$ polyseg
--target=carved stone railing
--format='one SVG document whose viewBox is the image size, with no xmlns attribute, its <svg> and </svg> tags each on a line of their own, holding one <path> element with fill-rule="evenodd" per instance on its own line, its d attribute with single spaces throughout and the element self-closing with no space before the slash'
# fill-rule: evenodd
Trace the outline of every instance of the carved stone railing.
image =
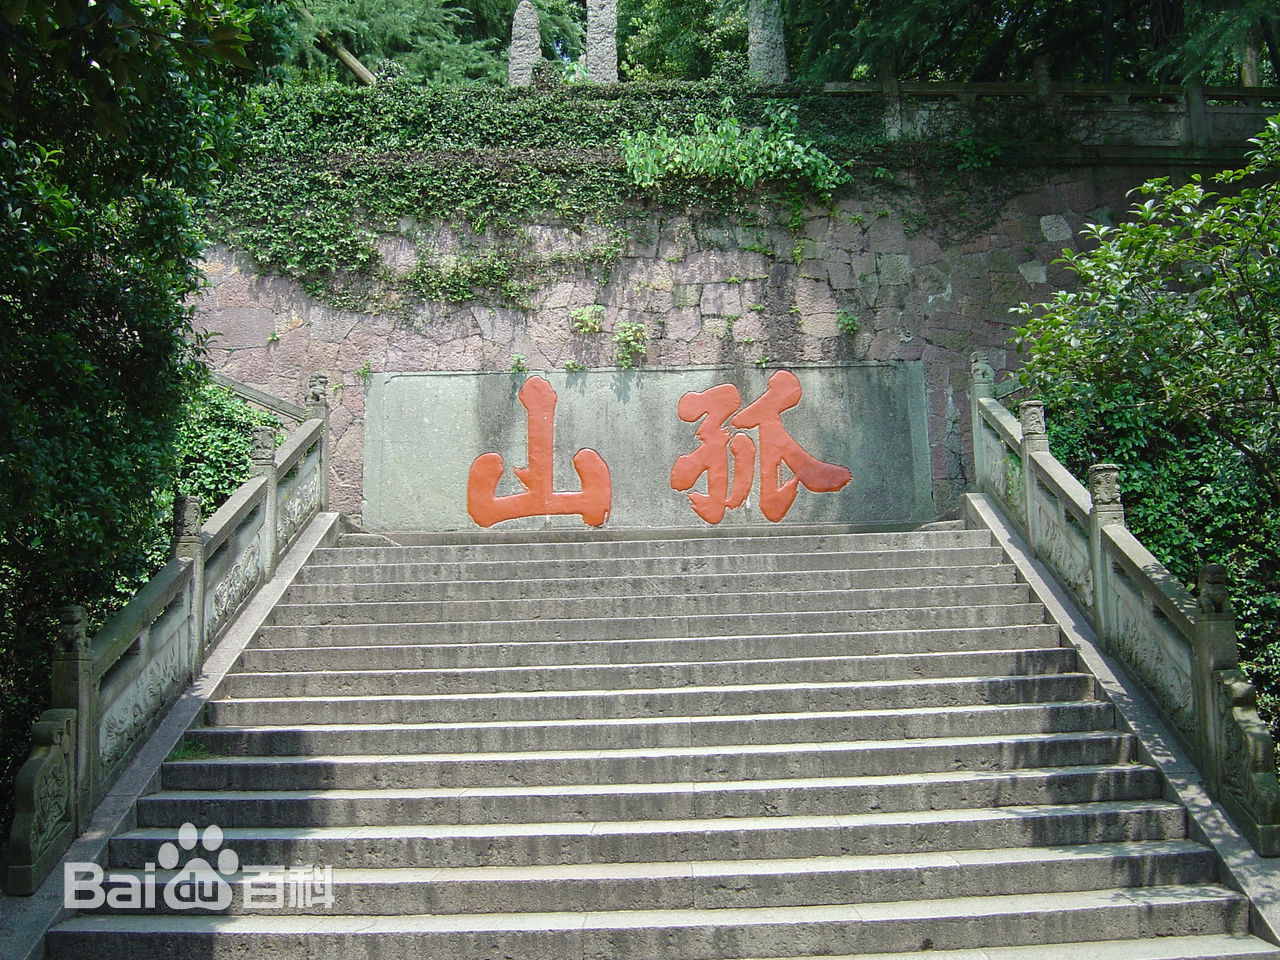
<svg viewBox="0 0 1280 960">
<path fill-rule="evenodd" d="M 277 562 L 311 518 L 326 508 L 328 412 L 324 377 L 315 376 L 303 421 L 277 450 L 274 427 L 255 427 L 251 477 L 202 526 L 198 498 L 176 498 L 172 559 L 91 639 L 87 635 L 83 608 L 69 606 L 61 611 L 59 645 L 54 657 L 51 706 L 33 727 L 33 752 L 15 778 L 15 817 L 7 850 L 4 889 L 11 895 L 30 895 L 40 886 L 163 715 L 200 670 L 207 653 L 255 591 L 272 576 Z"/>
<path fill-rule="evenodd" d="M 1262 856 L 1280 856 L 1280 789 L 1270 731 L 1258 716 L 1255 692 L 1239 669 L 1236 632 L 1221 565 L 1209 564 L 1201 572 L 1197 599 L 1126 529 L 1116 466 L 1102 463 L 1089 468 L 1088 490 L 1055 459 L 1048 449 L 1043 403 L 1023 401 L 1016 419 L 996 398 L 993 370 L 984 356 L 974 354 L 971 398 L 976 488 L 992 497 L 1090 618 L 1100 642 L 1142 682 L 1184 740 L 1204 776 L 1206 785 Z"/>
<path fill-rule="evenodd" d="M 1058 150 L 1065 144 L 1088 148 L 1240 148 L 1264 126 L 1266 118 L 1280 111 L 1280 88 L 1058 83 L 1048 81 L 1020 83 L 961 83 L 901 82 L 890 78 L 878 83 L 866 82 L 829 83 L 824 86 L 828 93 L 846 96 L 879 96 L 885 100 L 884 129 L 889 139 L 913 139 L 958 136 L 973 126 L 975 117 L 1011 108 L 1009 117 L 1025 116 L 1035 111 L 1052 120 L 1056 135 L 1051 149 Z M 1037 144 L 1029 142 L 1026 148 L 1034 154 Z"/>
</svg>

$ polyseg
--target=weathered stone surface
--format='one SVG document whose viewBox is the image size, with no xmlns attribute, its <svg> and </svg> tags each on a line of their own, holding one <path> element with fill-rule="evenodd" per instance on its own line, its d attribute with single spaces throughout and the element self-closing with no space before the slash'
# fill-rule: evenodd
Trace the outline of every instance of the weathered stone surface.
<svg viewBox="0 0 1280 960">
<path fill-rule="evenodd" d="M 764 83 L 787 83 L 787 56 L 786 37 L 782 27 L 782 5 L 779 0 L 748 0 L 746 7 L 746 41 L 750 68 L 756 79 Z"/>
<path fill-rule="evenodd" d="M 1064 243 L 1071 240 L 1073 233 L 1065 217 L 1057 214 L 1052 214 L 1040 217 L 1040 230 L 1045 240 L 1051 243 Z"/>
<path fill-rule="evenodd" d="M 1043 284 L 1047 283 L 1047 275 L 1046 266 L 1042 263 L 1032 261 L 1020 264 L 1018 268 L 1020 273 L 1028 284 Z"/>
<path fill-rule="evenodd" d="M 744 307 L 741 284 L 717 283 L 703 284 L 700 302 L 700 308 L 704 316 L 710 314 L 738 317 L 744 313 Z"/>
<path fill-rule="evenodd" d="M 585 56 L 589 81 L 595 83 L 613 83 L 618 81 L 617 56 L 617 0 L 587 0 L 587 32 Z"/>
<path fill-rule="evenodd" d="M 911 270 L 909 257 L 904 254 L 876 254 L 876 269 L 879 282 L 882 287 L 908 284 L 911 278 Z"/>
<path fill-rule="evenodd" d="M 515 11 L 512 26 L 512 40 L 509 50 L 508 83 L 513 86 L 529 85 L 532 81 L 533 68 L 537 62 L 541 60 L 541 43 L 539 17 L 536 9 L 530 0 L 521 0 Z"/>
<path fill-rule="evenodd" d="M 805 335 L 816 338 L 833 338 L 841 335 L 838 325 L 836 314 L 832 313 L 820 313 L 803 316 L 801 320 L 801 329 Z"/>
</svg>

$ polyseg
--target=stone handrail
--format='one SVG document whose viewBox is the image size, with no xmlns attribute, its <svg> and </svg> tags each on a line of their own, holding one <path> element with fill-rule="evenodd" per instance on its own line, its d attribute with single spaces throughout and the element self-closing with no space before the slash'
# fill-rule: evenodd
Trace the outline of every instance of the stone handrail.
<svg viewBox="0 0 1280 960">
<path fill-rule="evenodd" d="M 3 888 L 11 895 L 31 895 L 41 885 L 160 719 L 199 672 L 206 655 L 253 593 L 273 575 L 277 562 L 312 517 L 327 508 L 328 414 L 324 377 L 313 377 L 304 420 L 277 450 L 274 427 L 255 427 L 251 477 L 202 525 L 198 498 L 176 498 L 172 559 L 91 639 L 87 635 L 83 608 L 69 606 L 60 612 L 59 644 L 54 656 L 51 706 L 33 727 L 33 749 L 15 781 L 15 817 L 8 844 Z"/>
<path fill-rule="evenodd" d="M 1280 111 L 1280 88 L 1060 83 L 1047 81 L 1019 83 L 947 83 L 898 81 L 890 78 L 880 82 L 825 83 L 824 90 L 837 96 L 883 96 L 885 133 L 890 139 L 959 136 L 974 124 L 973 108 L 992 109 L 1007 105 L 1023 110 L 1033 106 L 1051 117 L 1058 130 L 1057 147 L 1064 141 L 1080 147 L 1173 148 L 1240 147 L 1262 127 L 1267 117 Z"/>
<path fill-rule="evenodd" d="M 1280 856 L 1280 792 L 1271 733 L 1257 714 L 1256 693 L 1239 668 L 1235 623 L 1225 587 L 1225 571 L 1214 563 L 1202 569 L 1197 599 L 1125 528 L 1116 467 L 1107 463 L 1090 467 L 1087 489 L 1049 453 L 1042 402 L 1029 400 L 1020 404 L 1017 419 L 995 397 L 994 373 L 985 356 L 974 354 L 971 405 L 976 487 L 998 503 L 1036 554 L 1052 571 L 1090 619 L 1101 644 L 1141 681 L 1184 740 L 1203 775 L 1209 792 L 1220 802 L 1262 856 Z"/>
</svg>

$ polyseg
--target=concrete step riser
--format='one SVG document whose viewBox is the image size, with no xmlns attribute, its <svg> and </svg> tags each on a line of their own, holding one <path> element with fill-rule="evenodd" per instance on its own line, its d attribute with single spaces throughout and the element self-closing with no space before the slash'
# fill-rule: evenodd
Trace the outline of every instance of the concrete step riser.
<svg viewBox="0 0 1280 960">
<path fill-rule="evenodd" d="M 289 837 L 228 833 L 224 844 L 237 852 L 243 864 L 323 864 L 344 868 L 523 866 L 563 863 L 624 863 L 843 856 L 962 850 L 1184 838 L 1185 810 L 1158 805 L 1125 810 L 1017 808 L 998 818 L 951 821 L 942 814 L 925 822 L 838 823 L 837 819 L 812 821 L 805 827 L 789 827 L 783 819 L 768 828 L 746 828 L 728 820 L 695 829 L 667 829 L 663 821 L 654 821 L 652 830 L 591 832 L 588 824 L 577 830 L 508 835 L 500 831 L 449 835 L 449 827 L 428 828 L 409 836 L 345 834 L 329 838 L 302 830 Z M 162 836 L 127 834 L 110 840 L 111 864 L 137 870 L 157 861 L 158 847 L 175 833 Z"/>
<path fill-rule="evenodd" d="M 867 610 L 836 610 L 817 612 L 634 617 L 603 622 L 600 617 L 467 623 L 461 622 L 380 625 L 265 626 L 254 641 L 258 647 L 293 647 L 313 645 L 389 644 L 456 641 L 470 643 L 546 640 L 578 641 L 660 637 L 721 637 L 737 635 L 830 633 L 864 631 L 887 631 L 1034 624 L 1046 623 L 1045 610 L 1040 604 L 1027 604 Z"/>
<path fill-rule="evenodd" d="M 218 756 L 276 756 L 515 752 L 551 750 L 712 746 L 733 744 L 881 740 L 1066 733 L 1110 729 L 1115 721 L 1111 703 L 1083 702 L 914 711 L 895 711 L 741 719 L 712 717 L 553 724 L 479 725 L 445 724 L 423 728 L 397 724 L 380 728 L 352 728 L 268 727 L 246 730 L 210 727 L 191 729 L 185 737 Z"/>
<path fill-rule="evenodd" d="M 944 678 L 928 681 L 889 681 L 873 684 L 797 684 L 774 687 L 719 688 L 698 687 L 646 690 L 573 691 L 524 694 L 433 696 L 372 696 L 344 699 L 331 694 L 314 699 L 215 700 L 206 706 L 209 723 L 239 725 L 310 723 L 474 722 L 483 721 L 594 719 L 651 716 L 741 715 L 756 711 L 784 712 L 889 709 L 908 701 L 922 707 L 964 704 L 1022 703 L 1090 699 L 1094 690 L 1093 677 L 1081 673 L 1038 677 Z"/>
<path fill-rule="evenodd" d="M 825 590 L 846 590 L 1010 584 L 1017 580 L 1013 566 L 988 565 L 945 568 L 920 568 L 855 571 L 807 571 L 791 573 L 768 572 L 704 575 L 654 576 L 639 577 L 595 575 L 561 579 L 503 579 L 487 581 L 438 581 L 297 585 L 289 588 L 283 600 L 287 603 L 386 603 L 438 600 L 461 601 L 525 599 L 531 597 L 581 598 L 660 597 L 682 594 L 706 595 Z"/>
<path fill-rule="evenodd" d="M 239 669 L 248 672 L 327 670 L 453 668 L 469 669 L 518 664 L 532 666 L 717 661 L 795 657 L 867 656 L 884 650 L 902 654 L 1055 648 L 1061 636 L 1056 625 L 1044 624 L 1003 628 L 973 628 L 965 630 L 901 631 L 889 633 L 648 640 L 466 644 L 425 644 L 415 645 L 246 649 L 238 662 Z"/>
<path fill-rule="evenodd" d="M 1063 766 L 1126 763 L 1132 759 L 1133 741 L 1128 734 L 1100 733 L 1021 739 L 961 742 L 830 745 L 819 748 L 778 749 L 589 757 L 503 756 L 490 759 L 485 756 L 440 758 L 428 757 L 279 758 L 272 762 L 226 759 L 167 762 L 162 768 L 162 787 L 167 790 L 295 790 L 420 788 L 424 783 L 442 787 L 519 786 L 619 783 L 661 783 L 816 777 L 882 776 L 955 770 L 1013 770 Z"/>
<path fill-rule="evenodd" d="M 1013 584 L 775 593 L 680 595 L 661 597 L 569 598 L 542 598 L 519 600 L 450 600 L 347 604 L 280 604 L 275 607 L 268 622 L 274 625 L 376 624 L 495 621 L 519 621 L 595 617 L 608 622 L 634 617 L 685 615 L 745 614 L 898 608 L 1030 603 L 1030 591 L 1026 586 Z"/>
<path fill-rule="evenodd" d="M 877 681 L 910 679 L 1059 674 L 1075 670 L 1075 650 L 1059 648 L 1054 649 L 947 654 L 844 657 L 682 664 L 508 668 L 472 670 L 407 670 L 337 672 L 314 670 L 298 673 L 239 673 L 229 675 L 219 689 L 219 695 L 230 698 L 273 697 L 377 696 L 618 689 L 751 684 L 755 682 L 779 683 Z"/>
<path fill-rule="evenodd" d="M 1136 766 L 1122 769 L 973 778 L 942 782 L 823 786 L 806 784 L 728 788 L 664 785 L 661 791 L 602 792 L 546 790 L 519 796 L 482 793 L 476 796 L 379 797 L 375 794 L 349 798 L 272 796 L 246 799 L 230 794 L 205 794 L 191 798 L 172 798 L 162 795 L 139 801 L 138 826 L 177 826 L 183 823 L 216 823 L 223 827 L 288 826 L 292 827 L 397 824 L 516 823 L 777 816 L 831 816 L 899 811 L 1148 799 L 1159 796 L 1160 780 L 1154 769 Z"/>
<path fill-rule="evenodd" d="M 771 553 L 766 543 L 745 553 L 679 557 L 621 557 L 609 559 L 562 559 L 493 561 L 357 562 L 314 564 L 304 567 L 296 581 L 303 585 L 338 583 L 454 582 L 547 579 L 567 579 L 598 576 L 621 577 L 669 576 L 675 573 L 705 575 L 736 575 L 754 573 L 813 573 L 829 571 L 948 567 L 998 564 L 1003 558 L 998 547 L 967 547 L 932 550 L 893 550 L 853 553 Z"/>
<path fill-rule="evenodd" d="M 472 913 L 481 902 L 488 912 L 578 912 L 626 910 L 718 909 L 946 899 L 956 897 L 1017 895 L 1033 889 L 1044 894 L 1140 885 L 1194 884 L 1214 872 L 1212 855 L 1206 850 L 1156 854 L 1119 848 L 1108 857 L 1083 853 L 1074 860 L 1047 859 L 974 864 L 941 861 L 927 867 L 891 867 L 886 860 L 854 870 L 816 866 L 808 872 L 732 872 L 732 865 L 706 876 L 671 873 L 658 877 L 611 877 L 502 880 L 425 879 L 417 881 L 371 882 L 333 880 L 334 904 L 329 908 L 298 906 L 266 909 L 245 896 L 245 886 L 237 883 L 235 898 L 225 914 L 317 915 L 332 914 L 383 916 Z"/>
<path fill-rule="evenodd" d="M 973 916 L 907 917 L 878 916 L 865 919 L 850 911 L 831 919 L 808 922 L 742 922 L 726 917 L 723 924 L 688 927 L 626 927 L 602 929 L 571 924 L 569 929 L 525 931 L 341 932 L 300 931 L 286 937 L 229 931 L 217 936 L 217 955 L 213 932 L 149 938 L 137 932 L 62 931 L 52 942 L 50 960 L 88 956 L 127 955 L 133 960 L 182 960 L 223 955 L 268 960 L 305 956 L 311 960 L 383 960 L 388 957 L 446 957 L 452 960 L 491 960 L 496 956 L 517 960 L 618 960 L 672 960 L 720 960 L 753 956 L 843 955 L 906 953 L 926 942 L 944 951 L 986 946 L 1081 942 L 1115 937 L 1136 938 L 1244 931 L 1247 927 L 1247 901 L 1230 894 L 1206 894 L 1200 899 L 1185 898 L 1139 906 L 1118 897 L 1109 902 L 1002 914 L 985 922 Z"/>
<path fill-rule="evenodd" d="M 686 538 L 671 540 L 628 540 L 540 544 L 536 543 L 476 543 L 439 546 L 356 548 L 329 548 L 317 550 L 310 561 L 316 564 L 400 563 L 479 560 L 566 559 L 599 559 L 645 557 L 674 557 L 744 554 L 761 551 L 802 554 L 867 551 L 871 552 L 992 546 L 990 535 L 984 531 L 957 530 L 890 534 L 850 534 L 771 537 L 762 543 L 757 537 Z"/>
</svg>

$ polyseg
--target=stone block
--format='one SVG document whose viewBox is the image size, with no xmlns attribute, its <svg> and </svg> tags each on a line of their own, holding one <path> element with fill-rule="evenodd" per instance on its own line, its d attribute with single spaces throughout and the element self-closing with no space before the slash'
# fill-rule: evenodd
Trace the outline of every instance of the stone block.
<svg viewBox="0 0 1280 960">
<path fill-rule="evenodd" d="M 835 312 L 802 315 L 800 325 L 803 333 L 807 336 L 822 339 L 827 339 L 837 337 L 841 335 Z"/>
<path fill-rule="evenodd" d="M 1045 240 L 1051 243 L 1066 243 L 1072 239 L 1073 231 L 1064 216 L 1057 214 L 1051 214 L 1040 217 L 1040 230 Z"/>
<path fill-rule="evenodd" d="M 1047 272 L 1045 264 L 1034 261 L 1019 264 L 1018 270 L 1027 284 L 1035 285 L 1047 283 Z"/>
<path fill-rule="evenodd" d="M 909 283 L 911 276 L 911 267 L 909 258 L 906 254 L 876 253 L 876 273 L 881 286 L 903 285 Z"/>
<path fill-rule="evenodd" d="M 702 286 L 700 302 L 700 309 L 704 316 L 711 314 L 738 317 L 744 313 L 744 307 L 741 284 L 715 283 L 708 283 Z"/>
<path fill-rule="evenodd" d="M 826 267 L 829 285 L 835 290 L 848 290 L 857 289 L 859 285 L 857 278 L 850 263 L 838 259 L 827 262 Z"/>
<path fill-rule="evenodd" d="M 671 310 L 666 314 L 665 331 L 665 337 L 672 340 L 687 342 L 696 338 L 703 328 L 703 320 L 698 308 L 677 308 Z"/>
</svg>

